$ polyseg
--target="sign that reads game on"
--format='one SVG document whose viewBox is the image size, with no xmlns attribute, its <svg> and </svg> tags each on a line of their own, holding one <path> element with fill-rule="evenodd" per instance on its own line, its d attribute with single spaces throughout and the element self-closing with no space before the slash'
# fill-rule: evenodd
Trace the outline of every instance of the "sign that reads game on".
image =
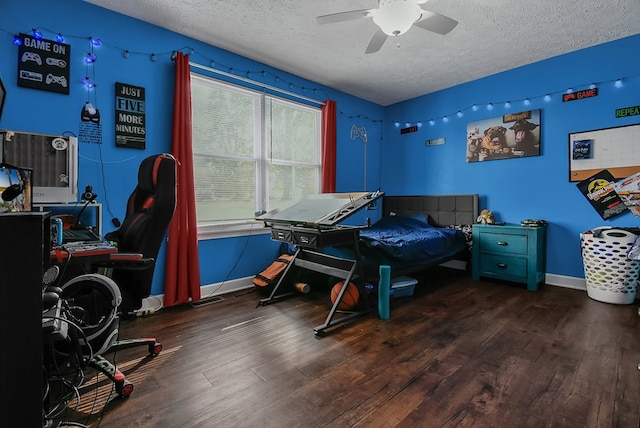
<svg viewBox="0 0 640 428">
<path fill-rule="evenodd" d="M 31 88 L 66 94 L 69 94 L 69 73 L 70 45 L 50 40 L 36 38 L 27 34 L 20 33 L 19 36 L 22 42 L 18 49 L 18 86 Z"/>
<path fill-rule="evenodd" d="M 130 148 L 145 149 L 146 139 L 145 98 L 145 89 L 141 87 L 116 82 L 115 87 L 116 109 L 116 147 L 125 147 Z"/>
</svg>

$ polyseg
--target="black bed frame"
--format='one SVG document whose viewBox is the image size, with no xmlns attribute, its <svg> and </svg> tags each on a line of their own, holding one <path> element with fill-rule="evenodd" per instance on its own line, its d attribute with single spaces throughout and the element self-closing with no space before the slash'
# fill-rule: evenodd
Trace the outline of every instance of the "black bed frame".
<svg viewBox="0 0 640 428">
<path fill-rule="evenodd" d="M 478 204 L 479 199 L 477 194 L 462 194 L 458 195 L 425 195 L 403 196 L 383 196 L 383 216 L 397 215 L 410 216 L 418 214 L 427 214 L 429 223 L 434 226 L 445 227 L 456 225 L 471 225 L 476 222 L 479 212 Z M 469 267 L 470 257 L 469 251 L 466 250 L 454 256 L 434 261 L 427 264 L 417 264 L 410 267 L 392 267 L 392 276 L 397 277 L 423 271 L 431 267 L 454 260 L 459 260 Z M 367 278 L 373 280 L 377 278 Z"/>
<path fill-rule="evenodd" d="M 459 195 L 431 195 L 409 196 L 383 196 L 383 216 L 395 215 L 404 215 L 427 214 L 432 225 L 444 227 L 452 225 L 470 225 L 475 223 L 479 214 L 477 194 L 463 194 Z"/>
</svg>

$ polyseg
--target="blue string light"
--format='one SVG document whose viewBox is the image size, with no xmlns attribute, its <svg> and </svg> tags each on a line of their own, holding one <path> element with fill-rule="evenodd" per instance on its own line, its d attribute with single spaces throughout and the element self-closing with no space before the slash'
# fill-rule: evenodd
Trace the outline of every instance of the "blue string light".
<svg viewBox="0 0 640 428">
<path fill-rule="evenodd" d="M 272 76 L 275 82 L 283 82 L 288 85 L 289 89 L 299 88 L 302 92 L 312 91 L 314 94 L 319 93 L 327 93 L 326 89 L 309 88 L 292 83 L 285 80 L 269 71 L 262 70 L 254 72 L 259 74 L 264 78 Z M 479 110 L 477 103 L 471 106 L 457 111 L 456 115 L 460 118 L 464 116 L 464 110 L 470 109 L 475 112 Z M 96 55 L 91 52 L 83 59 L 86 64 L 93 64 L 96 60 Z M 91 46 L 97 47 L 102 45 L 102 41 L 98 38 L 90 37 Z M 32 29 L 33 37 L 39 40 L 43 38 L 42 33 L 38 28 Z M 12 41 L 14 45 L 20 46 L 24 43 L 19 35 L 15 34 Z M 144 52 L 131 52 L 128 50 L 115 47 L 121 50 L 124 58 L 128 58 L 131 53 L 138 54 L 144 54 Z M 619 78 L 612 83 L 614 87 L 619 88 L 623 87 L 623 79 Z M 552 101 L 552 94 L 557 94 L 558 92 L 546 93 L 542 98 L 547 102 Z M 59 43 L 63 43 L 65 39 L 61 33 L 55 34 L 55 41 Z M 594 90 L 597 86 L 608 82 L 594 82 L 587 87 Z M 90 81 L 82 81 L 88 89 L 94 88 L 95 84 Z M 394 126 L 399 127 L 401 123 L 405 123 L 408 128 L 411 122 L 402 121 L 394 121 Z M 522 100 L 524 106 L 531 106 L 531 98 L 526 98 Z M 372 119 L 364 116 L 362 117 L 375 123 L 384 123 L 384 120 Z M 509 101 L 504 101 L 504 108 L 511 108 L 513 104 Z M 191 48 L 182 48 L 187 50 L 192 56 L 198 52 Z M 152 61 L 156 61 L 157 57 L 155 53 L 149 53 L 150 57 Z M 212 68 L 216 66 L 216 62 L 211 58 L 208 62 Z M 493 110 L 493 103 L 486 104 L 487 110 Z M 445 123 L 449 121 L 449 115 L 446 115 L 441 118 Z M 435 119 L 431 119 L 427 122 L 432 126 L 436 123 Z M 235 70 L 231 67 L 228 68 L 230 74 L 234 74 Z M 573 93 L 573 88 L 566 89 L 566 93 Z M 422 122 L 416 122 L 418 127 L 421 127 Z M 252 71 L 245 71 L 248 77 Z M 219 65 L 218 68 L 224 69 L 227 67 Z M 342 112 L 338 112 L 342 115 L 348 116 Z M 78 36 L 70 36 L 74 37 L 83 38 Z M 44 29 L 49 32 L 52 31 Z M 350 118 L 354 117 L 349 115 Z"/>
<path fill-rule="evenodd" d="M 84 59 L 84 62 L 87 64 L 93 64 L 96 60 L 97 59 L 94 53 L 89 52 Z"/>
</svg>

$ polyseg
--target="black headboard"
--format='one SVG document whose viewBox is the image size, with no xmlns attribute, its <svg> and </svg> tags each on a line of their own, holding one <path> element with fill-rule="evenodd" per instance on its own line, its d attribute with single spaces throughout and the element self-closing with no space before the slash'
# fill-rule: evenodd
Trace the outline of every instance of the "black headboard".
<svg viewBox="0 0 640 428">
<path fill-rule="evenodd" d="M 462 194 L 460 195 L 433 195 L 411 196 L 388 196 L 386 194 L 383 198 L 383 216 L 396 215 L 413 215 L 423 213 L 429 215 L 429 222 L 435 225 L 442 226 L 471 224 L 475 223 L 479 214 L 478 209 L 478 194 Z"/>
</svg>

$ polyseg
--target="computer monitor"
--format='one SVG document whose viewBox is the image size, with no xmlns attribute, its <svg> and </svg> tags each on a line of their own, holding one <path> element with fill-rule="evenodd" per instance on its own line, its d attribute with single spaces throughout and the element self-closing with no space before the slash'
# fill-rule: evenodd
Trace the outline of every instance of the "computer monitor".
<svg viewBox="0 0 640 428">
<path fill-rule="evenodd" d="M 28 168 L 19 168 L 5 164 L 0 164 L 0 213 L 11 212 L 27 212 L 32 210 L 33 206 L 33 185 L 32 178 L 33 170 Z"/>
</svg>

